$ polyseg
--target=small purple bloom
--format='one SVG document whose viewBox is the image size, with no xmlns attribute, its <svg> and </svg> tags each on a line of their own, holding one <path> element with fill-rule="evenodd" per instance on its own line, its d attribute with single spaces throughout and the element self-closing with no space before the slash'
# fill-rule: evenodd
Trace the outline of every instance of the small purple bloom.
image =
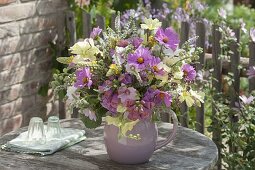
<svg viewBox="0 0 255 170">
<path fill-rule="evenodd" d="M 120 40 L 119 40 L 116 45 L 119 47 L 124 47 L 128 46 L 129 42 L 126 40 L 122 40 L 124 39 Z"/>
<path fill-rule="evenodd" d="M 91 87 L 92 83 L 91 77 L 91 73 L 89 68 L 84 68 L 81 70 L 77 70 L 76 73 L 76 81 L 74 85 L 77 88 L 84 88 L 86 85 L 89 89 Z"/>
<path fill-rule="evenodd" d="M 133 37 L 135 38 L 131 38 L 130 40 L 131 44 L 137 49 L 142 43 L 143 41 L 144 40 L 138 37 Z"/>
<path fill-rule="evenodd" d="M 134 65 L 137 69 L 142 70 L 143 70 L 149 65 L 152 58 L 152 56 L 150 50 L 148 48 L 144 48 L 140 46 L 138 49 L 136 49 L 135 53 L 131 54 L 129 54 L 128 59 L 128 64 Z"/>
<path fill-rule="evenodd" d="M 248 70 L 247 71 L 248 79 L 250 79 L 254 77 L 255 77 L 255 66 L 250 66 Z"/>
<path fill-rule="evenodd" d="M 188 64 L 184 64 L 182 67 L 182 72 L 183 70 L 184 76 L 186 81 L 190 81 L 194 80 L 196 76 L 196 72 L 194 67 Z"/>
<path fill-rule="evenodd" d="M 125 74 L 121 74 L 118 79 L 120 82 L 126 85 L 133 83 L 132 82 L 132 76 L 130 74 L 126 73 Z"/>
<path fill-rule="evenodd" d="M 116 112 L 117 114 L 117 108 L 119 101 L 117 93 L 116 93 L 112 90 L 111 89 L 107 91 L 102 95 L 101 101 L 101 105 L 109 111 L 110 111 L 114 116 Z"/>
<path fill-rule="evenodd" d="M 225 9 L 221 8 L 217 10 L 219 11 L 218 12 L 219 16 L 223 18 L 224 19 L 228 18 L 227 17 L 227 14 Z"/>
<path fill-rule="evenodd" d="M 138 120 L 143 120 L 150 117 L 150 116 L 152 112 L 152 110 L 155 105 L 155 104 L 151 102 L 147 102 L 142 100 L 142 101 L 139 102 L 131 101 L 128 102 L 127 105 L 128 118 L 131 120 L 135 120 L 140 119 Z"/>
<path fill-rule="evenodd" d="M 255 28 L 251 28 L 250 31 L 250 35 L 252 42 L 254 42 L 255 44 Z"/>
<path fill-rule="evenodd" d="M 248 105 L 252 103 L 255 98 L 255 97 L 251 96 L 247 98 L 245 95 L 241 95 L 243 96 L 239 96 L 239 97 L 245 105 Z"/>
<path fill-rule="evenodd" d="M 93 30 L 90 35 L 90 38 L 94 39 L 98 36 L 99 36 L 102 31 L 103 30 L 98 27 L 94 27 L 96 28 L 93 28 Z"/>
<path fill-rule="evenodd" d="M 162 104 L 163 101 L 164 103 L 166 106 L 166 107 L 170 107 L 171 106 L 172 98 L 170 94 L 166 92 L 162 91 L 160 91 L 155 97 L 155 102 L 157 105 Z"/>
<path fill-rule="evenodd" d="M 171 28 L 169 27 L 165 29 L 165 31 L 161 28 L 158 29 L 155 35 L 155 39 L 161 44 L 167 47 L 168 48 L 172 48 L 170 49 L 175 50 L 177 47 L 179 43 L 179 41 L 178 34 Z"/>
</svg>

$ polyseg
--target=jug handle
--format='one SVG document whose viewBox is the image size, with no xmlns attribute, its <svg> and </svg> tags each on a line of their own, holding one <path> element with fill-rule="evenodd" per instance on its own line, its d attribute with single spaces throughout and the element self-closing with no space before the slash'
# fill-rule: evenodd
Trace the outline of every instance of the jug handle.
<svg viewBox="0 0 255 170">
<path fill-rule="evenodd" d="M 171 116 L 173 120 L 173 129 L 172 133 L 170 133 L 166 139 L 161 141 L 158 141 L 156 145 L 155 150 L 157 150 L 161 148 L 171 142 L 175 137 L 178 126 L 178 120 L 176 114 L 175 115 L 174 111 L 170 110 L 169 113 L 170 117 Z"/>
</svg>

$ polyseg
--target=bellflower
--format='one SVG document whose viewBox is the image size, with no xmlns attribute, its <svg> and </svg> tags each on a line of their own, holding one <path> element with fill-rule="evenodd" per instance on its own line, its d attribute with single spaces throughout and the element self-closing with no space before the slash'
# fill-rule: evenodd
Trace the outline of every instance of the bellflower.
<svg viewBox="0 0 255 170">
<path fill-rule="evenodd" d="M 105 108 L 111 112 L 111 114 L 115 115 L 116 114 L 119 101 L 117 93 L 116 93 L 111 89 L 107 91 L 102 95 L 101 101 L 101 105 Z"/>
<path fill-rule="evenodd" d="M 95 112 L 90 110 L 90 109 L 87 108 L 83 110 L 83 114 L 89 118 L 91 120 L 97 121 L 96 120 L 96 113 Z"/>
<path fill-rule="evenodd" d="M 98 27 L 94 27 L 96 28 L 93 28 L 93 30 L 90 35 L 90 38 L 94 39 L 99 36 L 102 31 L 103 30 Z"/>
<path fill-rule="evenodd" d="M 76 73 L 76 81 L 74 85 L 74 87 L 79 88 L 84 88 L 86 85 L 89 89 L 91 87 L 92 83 L 91 77 L 91 73 L 89 68 L 84 68 L 81 70 L 77 70 Z"/>
<path fill-rule="evenodd" d="M 165 31 L 161 28 L 158 29 L 156 33 L 155 38 L 158 42 L 168 48 L 172 48 L 170 49 L 175 50 L 177 47 L 179 43 L 179 41 L 178 34 L 171 28 L 169 27 L 165 29 Z"/>
<path fill-rule="evenodd" d="M 184 76 L 186 81 L 191 81 L 195 79 L 196 77 L 196 72 L 194 67 L 188 64 L 184 64 L 182 67 L 182 72 L 183 70 Z"/>
</svg>

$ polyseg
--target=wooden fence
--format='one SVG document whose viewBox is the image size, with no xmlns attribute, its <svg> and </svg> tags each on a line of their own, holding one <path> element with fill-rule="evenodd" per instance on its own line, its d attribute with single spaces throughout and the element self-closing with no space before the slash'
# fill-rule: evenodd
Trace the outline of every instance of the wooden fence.
<svg viewBox="0 0 255 170">
<path fill-rule="evenodd" d="M 210 62 L 213 69 L 212 87 L 213 87 L 215 91 L 214 100 L 218 100 L 218 96 L 222 91 L 223 86 L 222 82 L 223 70 L 225 70 L 232 73 L 234 80 L 232 86 L 233 91 L 231 94 L 230 107 L 234 107 L 235 103 L 239 101 L 240 81 L 240 76 L 246 76 L 244 71 L 239 69 L 239 65 L 242 65 L 246 69 L 250 66 L 255 66 L 255 43 L 251 42 L 249 45 L 249 50 L 250 58 L 242 58 L 240 53 L 238 50 L 238 44 L 240 40 L 240 30 L 236 28 L 235 32 L 237 39 L 237 43 L 232 43 L 229 47 L 233 53 L 230 57 L 230 62 L 221 58 L 221 48 L 220 46 L 221 34 L 218 30 L 218 28 L 215 24 L 212 28 L 212 54 L 205 53 L 205 38 L 206 32 L 205 25 L 201 22 L 196 22 L 196 35 L 198 38 L 196 41 L 196 46 L 202 48 L 203 52 L 200 56 L 199 60 L 199 64 L 196 65 L 196 70 L 209 69 L 205 67 L 210 60 Z M 218 169 L 221 169 L 221 147 L 222 143 L 220 127 L 219 123 L 215 116 L 217 114 L 216 107 L 212 103 L 212 125 L 216 130 L 213 131 L 212 138 L 216 144 L 218 148 L 219 156 Z M 75 15 L 73 11 L 68 11 L 66 15 L 66 22 L 67 30 L 70 35 L 70 46 L 74 44 L 77 40 L 76 37 L 76 32 Z M 204 104 L 201 104 L 201 107 L 196 107 L 196 125 L 195 127 L 197 131 L 203 134 L 205 129 L 205 111 Z M 91 16 L 84 11 L 82 15 L 83 19 L 83 38 L 88 38 L 92 29 L 91 24 Z M 180 109 L 181 111 L 180 122 L 182 126 L 187 127 L 189 126 L 189 112 L 186 104 L 182 104 Z M 189 39 L 189 25 L 186 21 L 181 23 L 180 38 L 180 45 L 182 45 L 185 41 Z M 105 18 L 97 14 L 96 19 L 96 25 L 105 30 Z M 255 79 L 249 79 L 249 91 L 255 90 Z M 111 27 L 114 28 L 114 20 L 116 15 L 112 15 L 111 23 Z M 165 114 L 162 119 L 165 121 L 169 121 L 169 117 Z M 168 26 L 168 22 L 164 21 L 164 27 Z"/>
</svg>

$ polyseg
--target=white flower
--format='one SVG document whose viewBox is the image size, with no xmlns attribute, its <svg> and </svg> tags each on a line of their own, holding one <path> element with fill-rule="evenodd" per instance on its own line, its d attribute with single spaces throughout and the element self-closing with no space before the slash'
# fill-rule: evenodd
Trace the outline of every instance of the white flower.
<svg viewBox="0 0 255 170">
<path fill-rule="evenodd" d="M 227 17 L 227 14 L 225 9 L 221 8 L 217 10 L 219 11 L 218 12 L 219 16 L 223 18 L 224 19 L 228 18 Z"/>
<path fill-rule="evenodd" d="M 144 22 L 146 24 L 141 24 L 141 28 L 144 29 L 155 30 L 159 28 L 160 26 L 161 28 L 162 23 L 157 19 L 148 18 L 150 19 L 146 18 L 145 17 Z"/>
<path fill-rule="evenodd" d="M 83 110 L 84 115 L 86 116 L 91 120 L 97 121 L 96 120 L 96 116 L 95 112 L 90 110 L 90 109 L 87 108 Z"/>
<path fill-rule="evenodd" d="M 73 86 L 69 86 L 68 88 L 67 86 L 67 92 L 66 96 L 68 97 L 66 102 L 68 103 L 66 104 L 70 104 L 74 102 L 75 98 L 73 97 L 77 97 L 79 96 L 75 93 L 76 91 L 78 89 Z"/>
<path fill-rule="evenodd" d="M 72 54 L 80 55 L 80 57 L 90 59 L 92 61 L 96 60 L 96 55 L 100 53 L 102 54 L 100 50 L 94 45 L 94 42 L 92 38 L 86 39 L 84 41 L 75 43 L 71 48 L 70 46 L 70 50 Z"/>
<path fill-rule="evenodd" d="M 255 44 L 255 28 L 251 28 L 250 31 L 250 35 L 252 42 L 254 42 Z"/>
</svg>

